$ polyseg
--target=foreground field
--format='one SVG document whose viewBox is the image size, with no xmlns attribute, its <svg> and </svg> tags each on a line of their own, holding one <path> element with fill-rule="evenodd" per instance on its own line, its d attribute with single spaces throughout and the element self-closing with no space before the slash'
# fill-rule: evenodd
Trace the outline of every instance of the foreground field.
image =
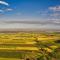
<svg viewBox="0 0 60 60">
<path fill-rule="evenodd" d="M 0 60 L 6 60 L 4 59 L 9 60 L 29 60 L 27 59 L 32 60 L 60 60 L 60 33 L 56 32 L 3 32 L 5 33 L 1 32 L 0 35 Z"/>
<path fill-rule="evenodd" d="M 0 58 L 0 60 L 22 60 L 24 59 L 12 58 Z"/>
</svg>

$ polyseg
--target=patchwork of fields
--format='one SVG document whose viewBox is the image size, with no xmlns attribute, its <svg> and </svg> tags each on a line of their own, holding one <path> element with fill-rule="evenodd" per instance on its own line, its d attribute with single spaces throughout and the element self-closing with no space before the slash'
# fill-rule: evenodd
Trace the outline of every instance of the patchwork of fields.
<svg viewBox="0 0 60 60">
<path fill-rule="evenodd" d="M 6 60 L 4 59 L 9 60 L 29 60 L 27 59 L 32 60 L 50 60 L 48 59 L 53 60 L 60 60 L 60 50 L 59 52 L 60 48 L 60 33 L 54 32 L 50 33 L 46 32 L 1 32 L 0 35 L 0 60 Z"/>
</svg>

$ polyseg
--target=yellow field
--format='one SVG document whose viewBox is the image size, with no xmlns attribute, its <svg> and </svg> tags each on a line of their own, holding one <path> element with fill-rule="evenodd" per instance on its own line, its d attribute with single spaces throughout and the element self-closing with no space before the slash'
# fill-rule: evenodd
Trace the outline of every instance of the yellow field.
<svg viewBox="0 0 60 60">
<path fill-rule="evenodd" d="M 0 53 L 1 51 L 24 51 L 27 52 L 27 51 L 31 51 L 32 52 L 32 51 L 35 52 L 36 51 L 39 52 L 41 49 L 42 48 L 42 45 L 47 44 L 48 45 L 48 47 L 43 47 L 44 50 L 46 50 L 47 52 L 52 52 L 55 49 L 60 47 L 60 44 L 51 45 L 54 44 L 54 41 L 56 41 L 60 39 L 60 34 L 57 34 L 57 33 L 45 33 L 44 31 L 43 33 L 35 33 L 35 32 L 16 32 L 16 33 L 10 33 L 10 32 L 7 32 L 7 33 L 0 33 Z M 3 60 L 4 58 L 2 59 L 1 57 L 0 60 Z M 13 60 L 15 60 L 14 58 Z M 17 60 L 19 60 L 18 58 Z M 50 49 L 53 49 L 53 50 Z M 8 60 L 8 57 L 7 60 Z M 42 44 L 41 43 L 42 42 Z M 51 43 L 53 43 L 51 44 Z M 48 48 L 48 47 L 50 47 Z M 41 46 L 40 45 L 41 45 Z M 58 46 L 57 46 L 58 45 Z M 10 58 L 9 58 L 10 59 Z"/>
</svg>

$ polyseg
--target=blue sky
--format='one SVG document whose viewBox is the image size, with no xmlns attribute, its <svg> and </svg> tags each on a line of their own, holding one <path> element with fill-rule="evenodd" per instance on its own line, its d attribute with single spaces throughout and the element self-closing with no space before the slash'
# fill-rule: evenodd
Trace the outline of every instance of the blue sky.
<svg viewBox="0 0 60 60">
<path fill-rule="evenodd" d="M 55 28 L 59 29 L 60 27 L 60 0 L 0 0 L 0 21 L 39 21 L 40 23 L 40 25 L 37 25 L 33 26 L 35 29 L 35 26 L 39 28 L 45 28 L 43 29 L 47 28 L 46 29 L 48 28 L 53 29 L 51 28 L 57 29 Z M 52 27 L 49 26 L 52 25 Z"/>
</svg>

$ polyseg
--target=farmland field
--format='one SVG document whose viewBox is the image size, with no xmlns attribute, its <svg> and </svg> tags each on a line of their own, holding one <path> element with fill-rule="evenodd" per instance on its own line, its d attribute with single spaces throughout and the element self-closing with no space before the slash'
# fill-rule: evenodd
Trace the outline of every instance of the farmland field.
<svg viewBox="0 0 60 60">
<path fill-rule="evenodd" d="M 9 60 L 29 60 L 27 59 L 32 60 L 60 60 L 60 32 L 0 32 L 0 60 L 6 60 L 4 59 Z"/>
</svg>

